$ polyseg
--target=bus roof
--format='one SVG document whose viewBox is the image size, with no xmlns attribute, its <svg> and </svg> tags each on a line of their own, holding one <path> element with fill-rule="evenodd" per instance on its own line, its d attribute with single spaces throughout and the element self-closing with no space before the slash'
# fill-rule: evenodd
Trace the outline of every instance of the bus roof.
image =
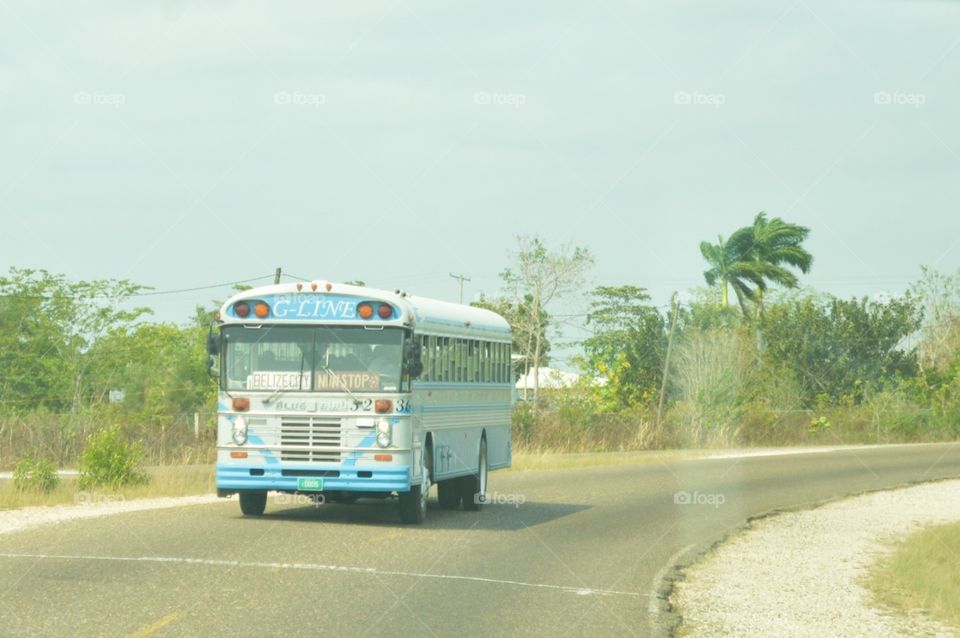
<svg viewBox="0 0 960 638">
<path fill-rule="evenodd" d="M 390 291 L 317 280 L 303 283 L 287 283 L 258 287 L 235 294 L 222 305 L 217 318 L 223 324 L 244 323 L 302 324 L 373 325 L 395 325 L 414 328 L 418 333 L 493 339 L 509 342 L 511 333 L 509 323 L 501 316 L 487 309 L 410 295 L 402 291 Z M 358 308 L 366 300 L 374 306 L 373 318 L 365 319 L 358 315 Z M 262 302 L 267 306 L 266 313 L 261 317 L 255 312 L 256 302 Z M 239 302 L 248 302 L 245 316 L 238 315 L 236 307 Z M 380 315 L 377 311 L 386 303 L 393 309 L 388 316 Z"/>
</svg>

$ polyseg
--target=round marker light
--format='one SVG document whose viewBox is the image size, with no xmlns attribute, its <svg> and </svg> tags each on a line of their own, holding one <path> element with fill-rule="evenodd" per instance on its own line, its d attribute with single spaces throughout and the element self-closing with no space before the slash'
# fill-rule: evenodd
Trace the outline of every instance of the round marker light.
<svg viewBox="0 0 960 638">
<path fill-rule="evenodd" d="M 377 421 L 376 428 L 377 433 L 376 438 L 376 442 L 379 447 L 384 448 L 389 447 L 392 441 L 392 434 L 389 422 L 384 419 Z"/>
<path fill-rule="evenodd" d="M 393 315 L 393 308 L 388 304 L 381 304 L 378 309 L 378 316 L 382 319 L 390 319 Z"/>
<path fill-rule="evenodd" d="M 244 302 L 239 302 L 234 305 L 234 311 L 237 316 L 241 318 L 245 318 L 249 316 L 250 312 L 250 307 L 248 303 Z"/>
<path fill-rule="evenodd" d="M 247 425 L 245 419 L 241 416 L 233 420 L 232 429 L 232 436 L 233 442 L 237 445 L 242 445 L 246 443 L 247 439 Z"/>
<path fill-rule="evenodd" d="M 254 307 L 254 312 L 258 318 L 266 318 L 270 312 L 270 308 L 268 304 L 264 302 L 257 302 Z"/>
<path fill-rule="evenodd" d="M 368 302 L 361 302 L 357 307 L 357 312 L 360 317 L 364 319 L 371 319 L 374 313 L 373 306 Z"/>
<path fill-rule="evenodd" d="M 392 408 L 392 401 L 388 399 L 377 399 L 374 403 L 375 412 L 379 414 L 388 413 Z"/>
</svg>

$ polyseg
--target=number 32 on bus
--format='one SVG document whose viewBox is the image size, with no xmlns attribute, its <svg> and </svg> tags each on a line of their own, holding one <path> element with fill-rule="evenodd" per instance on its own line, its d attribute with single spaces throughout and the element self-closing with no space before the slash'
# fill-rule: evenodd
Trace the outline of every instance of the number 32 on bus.
<svg viewBox="0 0 960 638">
<path fill-rule="evenodd" d="M 238 495 L 243 515 L 262 516 L 269 491 L 311 495 L 319 502 L 351 503 L 360 498 L 398 497 L 400 519 L 408 523 L 424 522 L 430 488 L 435 483 L 440 508 L 478 510 L 486 499 L 488 471 L 511 466 L 511 328 L 503 318 L 489 310 L 362 287 L 318 281 L 307 283 L 273 285 L 245 291 L 229 299 L 217 314 L 217 332 L 212 330 L 208 340 L 209 363 L 219 376 L 216 481 L 218 496 Z"/>
</svg>

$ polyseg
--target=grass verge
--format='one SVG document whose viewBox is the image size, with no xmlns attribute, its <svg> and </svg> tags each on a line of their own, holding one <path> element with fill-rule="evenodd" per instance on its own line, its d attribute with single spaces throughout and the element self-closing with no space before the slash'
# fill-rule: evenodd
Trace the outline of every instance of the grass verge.
<svg viewBox="0 0 960 638">
<path fill-rule="evenodd" d="M 571 453 L 547 449 L 522 448 L 514 451 L 512 461 L 511 471 L 571 469 L 586 467 L 640 464 L 654 462 L 665 462 L 686 459 L 704 458 L 716 454 L 718 450 L 659 450 L 651 451 Z"/>
<path fill-rule="evenodd" d="M 960 522 L 927 528 L 910 536 L 898 544 L 893 554 L 879 561 L 875 566 L 871 575 L 870 586 L 881 602 L 905 613 L 919 609 L 938 621 L 956 628 L 960 628 Z"/>
<path fill-rule="evenodd" d="M 63 477 L 57 487 L 47 494 L 29 491 L 21 492 L 14 488 L 13 481 L 0 479 L 0 510 L 35 506 L 91 503 L 101 501 L 118 500 L 210 494 L 215 493 L 215 480 L 213 465 L 188 465 L 186 466 L 168 466 L 145 468 L 150 480 L 148 484 L 128 487 L 112 491 L 99 488 L 95 488 L 83 491 L 78 489 L 76 476 Z"/>
</svg>

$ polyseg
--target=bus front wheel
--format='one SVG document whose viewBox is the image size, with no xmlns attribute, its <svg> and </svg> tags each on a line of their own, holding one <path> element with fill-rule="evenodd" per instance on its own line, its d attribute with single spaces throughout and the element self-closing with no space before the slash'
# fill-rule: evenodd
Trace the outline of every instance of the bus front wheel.
<svg viewBox="0 0 960 638">
<path fill-rule="evenodd" d="M 264 514 L 267 498 L 267 492 L 241 492 L 239 495 L 239 500 L 241 511 L 245 516 L 260 516 Z"/>
<path fill-rule="evenodd" d="M 427 464 L 423 462 L 420 485 L 411 485 L 408 492 L 399 492 L 399 509 L 402 522 L 410 524 L 421 524 L 425 521 L 427 512 L 427 502 L 430 484 L 430 469 Z"/>
</svg>

